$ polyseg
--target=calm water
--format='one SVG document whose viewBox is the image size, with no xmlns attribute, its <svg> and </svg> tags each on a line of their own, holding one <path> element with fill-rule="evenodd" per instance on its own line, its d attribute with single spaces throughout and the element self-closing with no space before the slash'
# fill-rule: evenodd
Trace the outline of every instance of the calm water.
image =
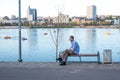
<svg viewBox="0 0 120 80">
<path fill-rule="evenodd" d="M 101 62 L 102 60 L 102 55 L 103 49 L 112 49 L 112 54 L 114 62 L 120 62 L 120 43 L 119 45 L 120 37 L 120 30 L 118 29 L 96 29 L 96 31 L 91 29 L 69 28 L 63 28 L 65 29 L 60 29 L 60 37 L 59 48 L 59 52 L 64 50 L 65 49 L 70 47 L 70 43 L 68 39 L 70 35 L 74 35 L 75 36 L 75 40 L 80 44 L 81 50 L 80 48 L 80 53 L 96 53 L 99 49 L 101 57 Z M 22 57 L 25 62 L 55 62 L 56 57 L 55 50 L 55 46 L 51 37 L 50 33 L 54 34 L 56 29 L 38 29 L 34 28 L 32 29 L 23 29 L 22 32 L 22 37 L 25 37 L 29 40 L 23 41 L 22 42 Z M 0 61 L 17 61 L 18 59 L 18 30 L 16 29 L 0 29 Z M 85 57 L 87 58 L 82 58 L 83 61 L 90 60 L 94 60 L 97 58 L 91 58 Z M 10 36 L 13 38 L 11 39 L 5 40 L 4 37 L 5 36 Z M 79 60 L 79 58 L 75 57 L 77 58 L 70 58 L 67 60 Z M 112 34 L 110 35 L 105 35 L 106 32 L 110 32 Z M 48 35 L 44 35 L 44 33 L 48 33 Z"/>
</svg>

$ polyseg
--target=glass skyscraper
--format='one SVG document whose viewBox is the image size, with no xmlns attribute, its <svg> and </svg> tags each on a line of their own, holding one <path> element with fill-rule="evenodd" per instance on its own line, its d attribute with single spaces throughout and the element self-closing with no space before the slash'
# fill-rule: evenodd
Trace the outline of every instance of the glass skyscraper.
<svg viewBox="0 0 120 80">
<path fill-rule="evenodd" d="M 27 12 L 27 19 L 30 21 L 37 21 L 37 9 L 34 9 L 30 8 L 30 5 Z"/>
</svg>

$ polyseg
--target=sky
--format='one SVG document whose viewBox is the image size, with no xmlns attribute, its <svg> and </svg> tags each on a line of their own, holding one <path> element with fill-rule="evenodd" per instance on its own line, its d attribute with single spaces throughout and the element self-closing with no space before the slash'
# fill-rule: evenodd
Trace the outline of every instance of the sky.
<svg viewBox="0 0 120 80">
<path fill-rule="evenodd" d="M 120 15 L 120 1 L 118 0 L 21 0 L 22 4 L 21 2 L 22 8 L 22 17 L 26 17 L 27 15 L 27 11 L 29 4 L 31 7 L 32 8 L 36 8 L 37 10 L 38 16 L 49 17 L 47 16 L 55 17 L 57 14 L 58 9 L 65 14 L 66 14 L 70 16 L 86 16 L 86 10 L 87 6 L 92 5 L 96 5 L 97 7 L 97 14 L 100 15 Z M 18 0 L 0 0 L 0 17 L 9 16 L 14 15 L 18 16 Z"/>
</svg>

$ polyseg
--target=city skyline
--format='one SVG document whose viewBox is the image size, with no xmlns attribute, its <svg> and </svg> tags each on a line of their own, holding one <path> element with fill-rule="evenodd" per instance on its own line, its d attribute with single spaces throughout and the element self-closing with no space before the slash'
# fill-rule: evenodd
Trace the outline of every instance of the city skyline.
<svg viewBox="0 0 120 80">
<path fill-rule="evenodd" d="M 57 16 L 57 8 L 61 8 L 62 12 L 65 14 L 69 15 L 70 17 L 73 16 L 86 16 L 86 10 L 87 6 L 91 5 L 95 5 L 97 8 L 97 14 L 100 15 L 120 15 L 120 9 L 119 0 L 109 1 L 111 0 L 90 0 L 92 1 L 88 0 L 83 0 L 85 1 L 81 0 L 21 0 L 22 2 L 22 17 L 27 17 L 27 10 L 28 6 L 32 6 L 30 7 L 35 8 L 38 10 L 38 16 L 42 16 L 46 17 L 49 16 L 53 17 Z M 12 1 L 4 0 L 0 0 L 0 3 L 2 3 L 0 6 L 0 12 L 1 10 L 0 17 L 9 16 L 14 15 L 18 16 L 18 0 L 10 0 Z"/>
</svg>

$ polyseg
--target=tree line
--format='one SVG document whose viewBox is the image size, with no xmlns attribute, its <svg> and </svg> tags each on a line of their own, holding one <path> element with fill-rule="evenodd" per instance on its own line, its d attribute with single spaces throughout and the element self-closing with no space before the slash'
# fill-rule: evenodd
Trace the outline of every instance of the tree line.
<svg viewBox="0 0 120 80">
<path fill-rule="evenodd" d="M 84 26 L 102 26 L 100 25 L 104 26 L 108 26 L 113 24 L 113 22 L 108 22 L 104 21 L 96 22 L 92 21 L 90 22 L 86 22 L 78 24 L 76 22 L 62 23 L 58 23 L 51 25 L 49 23 L 45 23 L 41 24 L 39 23 L 25 22 L 21 22 L 21 26 L 32 27 L 36 26 L 37 27 L 71 27 L 83 25 Z M 15 22 L 11 23 L 4 23 L 0 22 L 0 26 L 18 26 L 18 23 L 13 23 Z"/>
</svg>

